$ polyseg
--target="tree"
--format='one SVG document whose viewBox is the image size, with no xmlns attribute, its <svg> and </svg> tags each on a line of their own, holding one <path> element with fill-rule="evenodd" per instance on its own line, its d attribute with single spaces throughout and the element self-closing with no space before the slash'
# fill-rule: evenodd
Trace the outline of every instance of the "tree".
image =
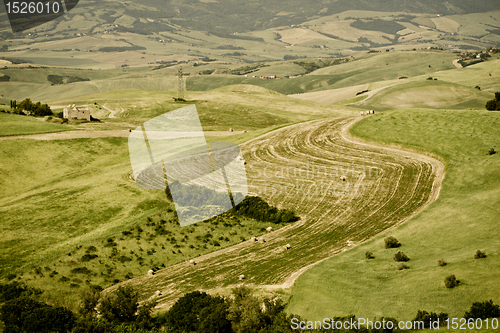
<svg viewBox="0 0 500 333">
<path fill-rule="evenodd" d="M 154 299 L 150 301 L 144 302 L 138 309 L 137 313 L 136 322 L 139 327 L 146 329 L 151 329 L 153 326 L 153 321 L 151 316 L 153 308 L 155 307 L 157 303 Z"/>
<path fill-rule="evenodd" d="M 486 253 L 480 250 L 477 250 L 474 256 L 475 259 L 482 259 L 487 257 Z"/>
<path fill-rule="evenodd" d="M 48 306 L 45 304 L 37 301 L 29 297 L 25 296 L 21 296 L 10 300 L 4 303 L 0 309 L 0 320 L 5 324 L 5 333 L 12 332 L 20 332 L 26 318 L 36 310 Z"/>
<path fill-rule="evenodd" d="M 228 318 L 232 323 L 232 328 L 235 333 L 257 333 L 264 325 L 263 321 L 264 319 L 261 315 L 261 309 L 259 300 L 252 296 L 250 289 L 243 287 L 239 287 L 234 289 L 233 290 L 233 299 L 229 308 L 229 313 Z"/>
<path fill-rule="evenodd" d="M 479 319 L 496 318 L 500 317 L 500 306 L 492 303 L 494 302 L 490 299 L 489 301 L 479 302 L 474 302 L 471 307 L 470 311 L 465 312 L 464 317 L 466 319 Z"/>
<path fill-rule="evenodd" d="M 200 318 L 203 318 L 199 324 L 198 331 L 201 332 L 228 333 L 232 332 L 231 322 L 227 318 L 229 305 L 224 302 L 218 302 L 213 305 L 203 308 L 200 312 Z"/>
<path fill-rule="evenodd" d="M 500 110 L 500 92 L 496 92 L 495 94 L 495 98 L 491 100 L 487 101 L 486 105 L 485 106 L 486 109 L 492 111 L 496 110 Z"/>
<path fill-rule="evenodd" d="M 94 286 L 89 289 L 82 292 L 81 297 L 81 301 L 79 309 L 80 314 L 85 317 L 91 317 L 97 315 L 96 307 L 97 307 L 101 294 L 102 288 Z"/>
<path fill-rule="evenodd" d="M 497 105 L 497 101 L 495 100 L 490 100 L 486 103 L 485 107 L 487 110 L 492 111 L 496 110 Z"/>
<path fill-rule="evenodd" d="M 410 260 L 408 256 L 403 252 L 402 251 L 398 251 L 394 256 L 394 260 L 399 262 L 403 261 L 405 262 Z"/>
<path fill-rule="evenodd" d="M 460 281 L 456 280 L 456 279 L 455 275 L 450 275 L 446 277 L 444 281 L 446 287 L 449 288 L 453 288 L 458 285 Z"/>
<path fill-rule="evenodd" d="M 196 291 L 186 294 L 177 301 L 168 312 L 165 319 L 172 333 L 195 332 L 219 332 L 223 333 L 232 331 L 228 330 L 229 322 L 225 318 L 227 314 L 227 305 L 222 297 L 214 297 L 203 292 Z M 200 327 L 206 328 L 206 330 L 201 330 Z"/>
<path fill-rule="evenodd" d="M 71 311 L 62 307 L 57 307 L 46 306 L 36 309 L 27 316 L 24 321 L 22 327 L 23 332 L 44 333 L 51 333 L 56 332 L 61 333 L 70 331 L 74 325 L 75 317 Z"/>
<path fill-rule="evenodd" d="M 416 316 L 413 321 L 419 321 L 424 322 L 424 327 L 427 328 L 431 328 L 430 325 L 431 321 L 435 321 L 438 320 L 440 324 L 440 326 L 444 326 L 445 322 L 448 317 L 448 314 L 442 312 L 438 314 L 434 313 L 435 312 L 430 312 L 418 310 Z"/>
<path fill-rule="evenodd" d="M 98 307 L 99 311 L 103 318 L 111 322 L 115 321 L 124 322 L 133 322 L 136 318 L 136 313 L 138 306 L 138 294 L 129 286 L 124 287 L 120 286 L 117 291 L 105 295 L 102 299 Z"/>
<path fill-rule="evenodd" d="M 390 236 L 384 239 L 385 244 L 385 248 L 396 248 L 401 246 L 401 245 L 398 240 L 394 237 L 392 236 Z"/>
</svg>

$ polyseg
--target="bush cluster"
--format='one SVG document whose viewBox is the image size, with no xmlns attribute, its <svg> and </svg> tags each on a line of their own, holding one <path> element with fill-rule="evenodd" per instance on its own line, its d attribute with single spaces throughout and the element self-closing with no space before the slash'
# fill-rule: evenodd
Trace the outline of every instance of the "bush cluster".
<svg viewBox="0 0 500 333">
<path fill-rule="evenodd" d="M 449 288 L 453 288 L 459 285 L 460 281 L 456 279 L 455 275 L 450 275 L 446 277 L 444 281 L 446 287 Z"/>
<path fill-rule="evenodd" d="M 386 249 L 391 248 L 397 248 L 401 246 L 401 245 L 395 237 L 391 236 L 384 238 L 384 240 Z"/>
<path fill-rule="evenodd" d="M 408 256 L 403 252 L 402 251 L 398 251 L 394 256 L 394 260 L 400 262 L 405 262 L 410 260 Z"/>
<path fill-rule="evenodd" d="M 234 212 L 236 215 L 240 215 L 255 219 L 261 221 L 268 221 L 274 223 L 283 223 L 294 222 L 299 219 L 292 210 L 284 209 L 277 209 L 276 207 L 272 207 L 259 197 L 246 197 L 239 205 L 235 207 Z"/>
<path fill-rule="evenodd" d="M 496 92 L 495 94 L 495 98 L 486 102 L 485 108 L 490 111 L 496 111 L 500 110 L 500 92 Z"/>
<path fill-rule="evenodd" d="M 487 257 L 486 253 L 480 250 L 477 250 L 474 256 L 475 259 L 482 259 Z"/>
</svg>

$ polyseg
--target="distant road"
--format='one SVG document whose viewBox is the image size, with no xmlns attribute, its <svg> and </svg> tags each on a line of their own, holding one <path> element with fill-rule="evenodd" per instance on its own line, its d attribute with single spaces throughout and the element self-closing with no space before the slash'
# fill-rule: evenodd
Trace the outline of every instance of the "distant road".
<svg viewBox="0 0 500 333">
<path fill-rule="evenodd" d="M 457 68 L 463 68 L 463 66 L 458 62 L 459 60 L 460 59 L 456 59 L 452 61 L 452 64 Z"/>
</svg>

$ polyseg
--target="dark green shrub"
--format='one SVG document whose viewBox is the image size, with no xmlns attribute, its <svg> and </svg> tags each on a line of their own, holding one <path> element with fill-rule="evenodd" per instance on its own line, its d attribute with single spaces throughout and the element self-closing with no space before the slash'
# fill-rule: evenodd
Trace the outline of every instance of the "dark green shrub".
<svg viewBox="0 0 500 333">
<path fill-rule="evenodd" d="M 98 257 L 98 255 L 92 254 L 86 254 L 82 256 L 80 260 L 82 261 L 80 262 L 87 262 L 94 259 Z"/>
<path fill-rule="evenodd" d="M 435 312 L 430 312 L 418 310 L 416 317 L 412 320 L 414 321 L 423 322 L 425 328 L 431 328 L 430 324 L 432 323 L 430 322 L 435 322 L 437 319 L 439 322 L 439 326 L 441 327 L 445 325 L 446 318 L 447 320 L 448 318 L 448 314 L 442 312 L 438 314 L 434 313 Z"/>
<path fill-rule="evenodd" d="M 493 155 L 497 153 L 496 152 L 494 148 L 490 148 L 489 153 L 488 151 L 489 155 Z"/>
<path fill-rule="evenodd" d="M 477 250 L 474 257 L 476 259 L 480 259 L 485 258 L 487 257 L 486 253 L 480 250 Z"/>
<path fill-rule="evenodd" d="M 405 262 L 410 260 L 408 256 L 403 252 L 402 251 L 398 251 L 394 256 L 394 260 L 400 262 Z"/>
<path fill-rule="evenodd" d="M 438 259 L 438 266 L 443 266 L 447 265 L 446 261 L 444 259 L 440 259 L 439 261 Z"/>
<path fill-rule="evenodd" d="M 71 273 L 76 274 L 86 274 L 88 275 L 92 273 L 93 272 L 86 267 L 78 267 L 71 270 Z"/>
<path fill-rule="evenodd" d="M 402 263 L 398 265 L 397 269 L 400 270 L 407 269 L 411 268 L 407 265 L 408 264 Z"/>
<path fill-rule="evenodd" d="M 401 246 L 401 245 L 395 237 L 391 236 L 384 238 L 384 240 L 386 249 L 391 248 L 397 248 Z"/>
<path fill-rule="evenodd" d="M 67 282 L 71 280 L 67 277 L 63 276 L 58 280 L 61 282 Z"/>
<path fill-rule="evenodd" d="M 459 285 L 460 281 L 457 280 L 455 276 L 456 275 L 450 275 L 446 277 L 444 281 L 446 287 L 449 288 L 453 288 Z"/>
<path fill-rule="evenodd" d="M 97 248 L 96 247 L 92 245 L 92 246 L 87 247 L 86 251 L 87 253 L 96 252 L 97 250 Z"/>
<path fill-rule="evenodd" d="M 368 259 L 374 259 L 375 257 L 372 252 L 368 251 L 365 253 L 365 258 Z"/>
<path fill-rule="evenodd" d="M 104 319 L 109 321 L 130 322 L 134 321 L 136 317 L 136 313 L 138 306 L 138 295 L 132 288 L 127 286 L 128 287 L 119 287 L 117 291 L 105 295 L 101 300 L 99 307 L 99 311 Z"/>
<path fill-rule="evenodd" d="M 479 319 L 496 318 L 500 317 L 500 306 L 493 304 L 492 300 L 481 302 L 474 302 L 471 307 L 471 309 L 464 314 L 464 319 Z"/>
<path fill-rule="evenodd" d="M 133 260 L 132 259 L 132 258 L 125 256 L 121 255 L 123 256 L 120 256 L 117 260 L 122 263 L 128 262 Z"/>
</svg>

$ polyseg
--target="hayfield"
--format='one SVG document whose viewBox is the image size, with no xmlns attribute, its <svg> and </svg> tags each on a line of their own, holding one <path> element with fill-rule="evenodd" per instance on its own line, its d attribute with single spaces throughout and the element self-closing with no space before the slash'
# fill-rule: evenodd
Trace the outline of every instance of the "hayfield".
<svg viewBox="0 0 500 333">
<path fill-rule="evenodd" d="M 289 287 L 295 274 L 318 261 L 346 250 L 403 221 L 432 201 L 441 181 L 439 175 L 441 166 L 438 161 L 425 157 L 379 147 L 365 145 L 350 141 L 346 131 L 353 118 L 335 120 L 320 120 L 282 128 L 245 143 L 242 147 L 247 165 L 247 172 L 251 193 L 260 195 L 279 207 L 292 209 L 301 216 L 301 220 L 287 227 L 258 238 L 259 242 L 247 241 L 229 249 L 198 257 L 196 267 L 184 262 L 161 270 L 153 277 L 140 277 L 126 282 L 139 290 L 142 298 L 150 297 L 157 289 L 163 294 L 158 298 L 161 308 L 167 306 L 184 292 L 196 289 L 217 289 L 238 283 L 238 275 L 245 274 L 245 283 L 252 285 L 274 285 L 278 287 Z M 286 244 L 292 245 L 290 250 L 285 249 Z"/>
<path fill-rule="evenodd" d="M 419 214 L 404 224 L 352 250 L 321 263 L 306 272 L 296 281 L 288 311 L 298 313 L 311 320 L 352 313 L 365 318 L 393 316 L 401 320 L 413 319 L 418 310 L 448 313 L 452 317 L 461 317 L 473 302 L 492 299 L 496 304 L 500 303 L 500 294 L 497 286 L 500 278 L 498 216 L 500 173 L 498 160 L 500 154 L 488 155 L 488 150 L 493 147 L 498 150 L 500 116 L 499 112 L 475 111 L 442 111 L 415 109 L 386 112 L 369 117 L 355 125 L 352 130 L 353 134 L 369 140 L 412 147 L 441 156 L 446 164 L 446 176 L 439 199 Z M 400 271 L 396 269 L 397 263 L 391 258 L 398 249 L 410 256 L 409 269 Z M 395 236 L 403 245 L 397 249 L 384 249 L 384 237 Z M 453 273 L 462 284 L 453 289 L 444 288 L 443 279 Z M 474 253 L 479 249 L 487 253 L 487 259 L 475 260 Z M 376 259 L 365 260 L 365 251 L 372 251 Z M 448 264 L 442 268 L 436 263 L 443 258 Z"/>
</svg>

